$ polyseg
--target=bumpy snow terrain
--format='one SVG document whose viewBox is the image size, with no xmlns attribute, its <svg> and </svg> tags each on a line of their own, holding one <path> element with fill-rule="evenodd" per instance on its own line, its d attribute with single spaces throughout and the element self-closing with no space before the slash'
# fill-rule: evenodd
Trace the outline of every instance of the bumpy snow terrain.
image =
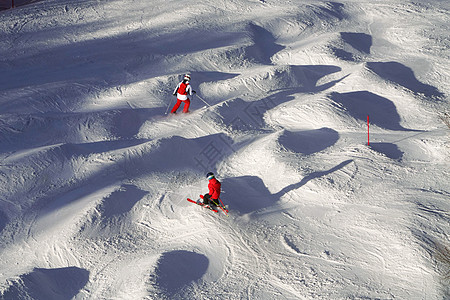
<svg viewBox="0 0 450 300">
<path fill-rule="evenodd" d="M 449 1 L 345 0 L 338 2 L 290 0 L 133 0 L 46 0 L 17 2 L 21 7 L 0 11 L 0 298 L 5 299 L 450 299 L 450 155 L 449 150 L 450 14 Z M 185 201 L 207 192 L 206 172 L 213 171 L 222 183 L 222 201 L 230 208 L 229 216 L 215 213 Z M 175 102 L 172 91 L 185 73 L 190 73 L 194 94 L 189 114 L 166 115 Z"/>
</svg>

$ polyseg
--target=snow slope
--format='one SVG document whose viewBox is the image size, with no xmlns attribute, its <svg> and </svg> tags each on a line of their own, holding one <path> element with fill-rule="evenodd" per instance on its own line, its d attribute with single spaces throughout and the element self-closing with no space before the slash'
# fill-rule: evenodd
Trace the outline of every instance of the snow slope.
<svg viewBox="0 0 450 300">
<path fill-rule="evenodd" d="M 449 129 L 439 117 L 449 111 L 450 53 L 450 15 L 448 1 L 432 0 L 416 2 L 378 0 L 374 1 L 229 0 L 153 1 L 47 0 L 0 12 L 0 293 L 2 299 L 449 299 L 450 182 Z M 184 200 L 207 192 L 205 173 L 213 170 L 223 185 L 222 201 L 230 207 L 230 217 L 213 213 Z M 165 115 L 174 102 L 172 91 L 185 72 L 190 72 L 197 96 L 193 96 L 190 115 Z M 367 115 L 370 119 L 370 145 L 367 145 Z"/>
</svg>

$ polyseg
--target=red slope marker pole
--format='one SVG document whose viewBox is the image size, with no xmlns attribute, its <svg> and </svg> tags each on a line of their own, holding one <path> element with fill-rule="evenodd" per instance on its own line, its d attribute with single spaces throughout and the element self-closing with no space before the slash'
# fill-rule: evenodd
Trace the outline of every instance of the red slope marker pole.
<svg viewBox="0 0 450 300">
<path fill-rule="evenodd" d="M 368 141 L 367 145 L 370 146 L 370 142 L 369 127 L 369 115 L 367 115 L 367 133 Z"/>
<path fill-rule="evenodd" d="M 12 4 L 11 8 L 14 8 L 14 0 L 12 0 L 12 3 L 11 6 Z"/>
</svg>

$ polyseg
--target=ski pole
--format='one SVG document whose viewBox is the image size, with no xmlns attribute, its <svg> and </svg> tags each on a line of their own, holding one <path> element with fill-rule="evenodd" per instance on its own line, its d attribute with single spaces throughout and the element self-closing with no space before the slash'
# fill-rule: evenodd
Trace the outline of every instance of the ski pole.
<svg viewBox="0 0 450 300">
<path fill-rule="evenodd" d="M 167 115 L 168 112 L 173 100 L 170 100 L 170 101 L 165 113 Z"/>
<path fill-rule="evenodd" d="M 218 200 L 219 198 L 220 203 L 224 208 L 225 206 L 219 196 Z"/>
<path fill-rule="evenodd" d="M 209 107 L 212 106 L 206 102 L 206 101 L 196 94 L 199 99 L 203 102 Z"/>
<path fill-rule="evenodd" d="M 227 210 L 228 212 L 228 210 L 220 198 L 219 196 L 218 200 L 219 199 L 221 206 Z"/>
<path fill-rule="evenodd" d="M 219 199 L 221 205 L 219 205 L 219 206 L 226 216 L 228 217 L 228 210 L 224 205 L 221 199 L 220 200 L 220 196 L 218 199 Z"/>
</svg>

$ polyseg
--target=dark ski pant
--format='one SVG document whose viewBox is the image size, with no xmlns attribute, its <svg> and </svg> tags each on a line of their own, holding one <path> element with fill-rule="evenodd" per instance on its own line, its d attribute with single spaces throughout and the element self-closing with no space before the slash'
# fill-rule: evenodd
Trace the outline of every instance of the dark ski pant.
<svg viewBox="0 0 450 300">
<path fill-rule="evenodd" d="M 206 194 L 203 197 L 203 203 L 206 204 L 218 206 L 219 200 L 217 199 L 212 199 L 211 196 L 212 195 Z"/>
</svg>

